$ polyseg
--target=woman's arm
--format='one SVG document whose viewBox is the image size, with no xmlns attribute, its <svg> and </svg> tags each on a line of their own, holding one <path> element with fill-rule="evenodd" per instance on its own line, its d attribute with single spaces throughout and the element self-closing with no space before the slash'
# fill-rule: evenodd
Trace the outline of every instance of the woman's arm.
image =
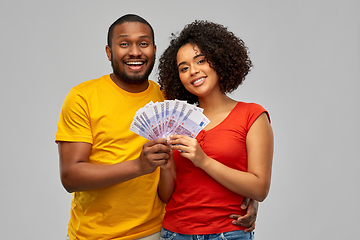
<svg viewBox="0 0 360 240">
<path fill-rule="evenodd" d="M 174 159 L 172 153 L 170 158 L 166 165 L 162 165 L 160 169 L 160 179 L 158 189 L 158 194 L 160 198 L 164 203 L 168 203 L 175 189 L 175 182 L 176 176 Z"/>
<path fill-rule="evenodd" d="M 267 116 L 264 112 L 255 121 L 248 132 L 246 140 L 246 145 L 248 157 L 248 171 L 246 172 L 230 168 L 223 164 L 209 157 L 204 153 L 196 140 L 185 136 L 179 135 L 170 136 L 170 138 L 175 140 L 170 141 L 173 149 L 182 150 L 181 155 L 189 159 L 197 166 L 201 168 L 209 174 L 213 178 L 225 187 L 238 194 L 258 201 L 263 201 L 266 197 L 270 188 L 273 147 L 273 133 Z"/>
</svg>

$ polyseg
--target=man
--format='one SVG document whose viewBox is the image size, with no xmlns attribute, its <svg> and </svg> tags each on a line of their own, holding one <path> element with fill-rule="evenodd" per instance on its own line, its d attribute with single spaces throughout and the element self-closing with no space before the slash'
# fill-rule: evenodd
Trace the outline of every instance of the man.
<svg viewBox="0 0 360 240">
<path fill-rule="evenodd" d="M 153 29 L 147 21 L 136 15 L 129 14 L 120 18 L 110 26 L 108 34 L 108 44 L 106 48 L 106 53 L 113 69 L 113 73 L 99 78 L 82 83 L 71 89 L 64 102 L 60 116 L 56 137 L 59 149 L 61 181 L 66 190 L 73 193 L 73 198 L 71 206 L 71 218 L 69 222 L 68 235 L 69 239 L 97 239 L 159 239 L 159 234 L 164 213 L 164 204 L 157 195 L 157 189 L 159 178 L 159 167 L 167 162 L 170 156 L 170 150 L 165 139 L 160 139 L 149 141 L 130 131 L 130 124 L 137 110 L 149 102 L 163 101 L 164 99 L 158 85 L 147 79 L 154 66 L 156 51 Z M 233 224 L 241 224 L 249 226 L 253 230 L 257 205 L 253 204 L 251 213 L 243 219 L 244 223 L 240 223 L 239 215 L 235 215 Z"/>
</svg>

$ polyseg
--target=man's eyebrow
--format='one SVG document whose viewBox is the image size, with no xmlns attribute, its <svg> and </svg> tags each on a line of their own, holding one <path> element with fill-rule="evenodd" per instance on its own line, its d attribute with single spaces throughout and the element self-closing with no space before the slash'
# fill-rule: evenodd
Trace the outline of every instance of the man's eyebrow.
<svg viewBox="0 0 360 240">
<path fill-rule="evenodd" d="M 130 35 L 124 34 L 123 35 L 119 35 L 118 38 L 119 40 L 119 38 L 123 38 L 130 37 Z M 147 35 L 142 35 L 138 37 L 141 38 L 145 38 L 149 39 L 151 38 Z"/>
<path fill-rule="evenodd" d="M 206 56 L 203 54 L 197 54 L 199 55 L 195 55 L 193 58 L 194 60 L 200 57 Z M 186 64 L 186 61 L 182 61 L 184 62 L 180 62 L 177 67 L 180 67 L 180 65 Z"/>
<path fill-rule="evenodd" d="M 149 39 L 151 38 L 147 35 L 141 35 L 143 36 L 139 36 L 139 38 L 145 38 Z"/>
<path fill-rule="evenodd" d="M 129 35 L 123 34 L 125 35 L 120 35 L 119 34 L 118 39 L 121 38 L 129 37 Z"/>
</svg>

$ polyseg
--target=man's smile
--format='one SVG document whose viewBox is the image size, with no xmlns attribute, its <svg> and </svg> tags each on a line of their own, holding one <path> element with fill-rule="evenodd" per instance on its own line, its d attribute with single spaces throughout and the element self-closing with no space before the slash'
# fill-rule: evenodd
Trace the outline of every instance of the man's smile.
<svg viewBox="0 0 360 240">
<path fill-rule="evenodd" d="M 146 61 L 140 60 L 136 60 L 132 61 L 126 61 L 124 62 L 126 66 L 127 66 L 132 70 L 139 70 L 144 66 Z"/>
</svg>

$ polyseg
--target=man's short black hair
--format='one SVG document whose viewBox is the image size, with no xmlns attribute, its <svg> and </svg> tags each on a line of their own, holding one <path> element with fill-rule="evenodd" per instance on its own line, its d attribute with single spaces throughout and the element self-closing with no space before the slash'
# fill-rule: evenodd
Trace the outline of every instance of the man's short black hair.
<svg viewBox="0 0 360 240">
<path fill-rule="evenodd" d="M 114 30 L 115 26 L 120 25 L 127 22 L 138 22 L 143 23 L 149 26 L 151 31 L 153 45 L 155 45 L 155 42 L 154 31 L 152 27 L 149 23 L 148 21 L 147 21 L 143 18 L 137 15 L 133 14 L 126 14 L 118 19 L 109 27 L 107 41 L 108 46 L 111 48 L 111 42 L 113 35 L 113 28 Z"/>
</svg>

